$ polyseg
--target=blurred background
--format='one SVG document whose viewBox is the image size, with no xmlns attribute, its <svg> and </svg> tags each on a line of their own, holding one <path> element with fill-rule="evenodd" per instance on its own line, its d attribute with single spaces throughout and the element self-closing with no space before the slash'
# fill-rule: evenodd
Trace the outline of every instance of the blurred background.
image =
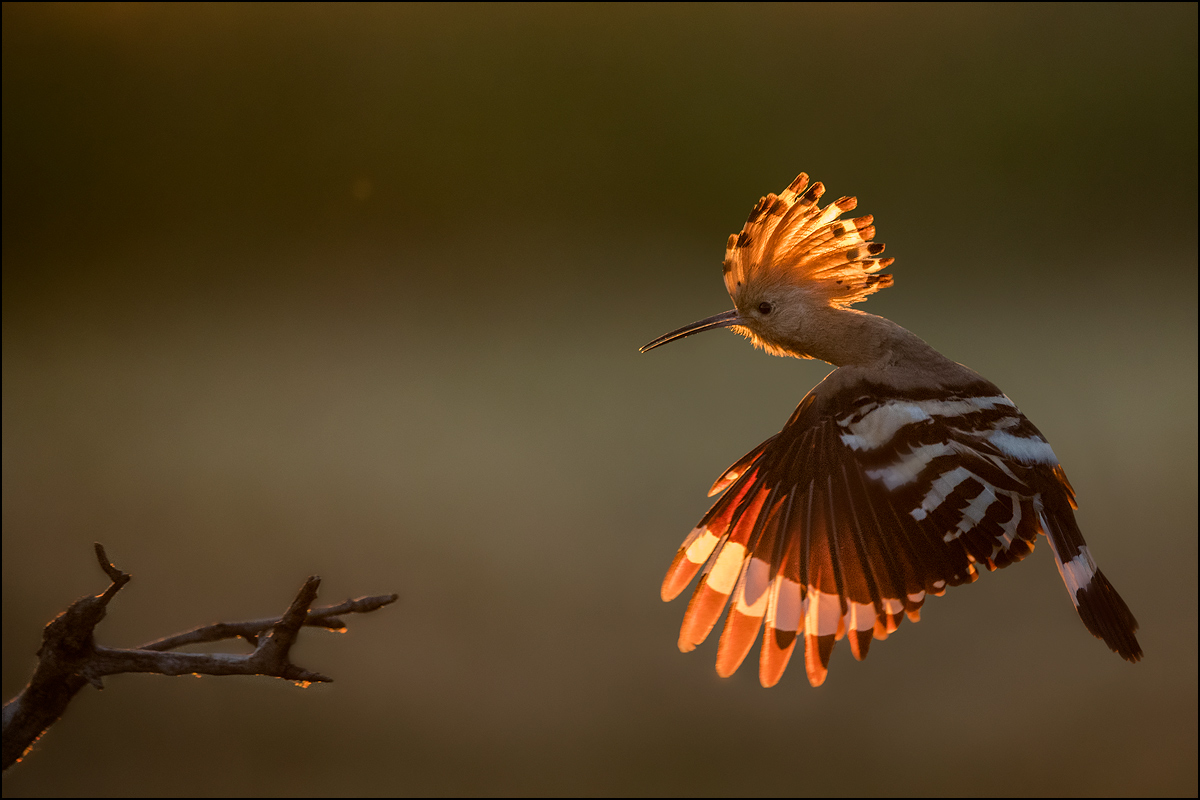
<svg viewBox="0 0 1200 800">
<path fill-rule="evenodd" d="M 4 783 L 5 795 L 622 794 L 1196 795 L 1197 783 L 1197 5 L 941 6 L 3 6 L 3 12 L 3 686 L 7 699 L 29 680 L 44 623 L 78 597 L 104 589 L 91 541 L 134 575 L 97 631 L 100 643 L 126 647 L 198 624 L 282 613 L 307 574 L 322 575 L 321 602 L 398 591 L 398 605 L 351 621 L 347 635 L 305 631 L 293 659 L 337 681 L 305 690 L 271 679 L 119 676 L 83 693 Z M 765 691 L 750 664 L 725 681 L 714 674 L 715 638 L 686 656 L 674 644 L 687 600 L 661 603 L 658 584 L 679 543 L 710 503 L 704 492 L 724 467 L 778 429 L 827 365 L 769 357 L 729 332 L 710 333 L 641 357 L 636 348 L 665 331 L 730 307 L 720 278 L 724 244 L 762 194 L 781 190 L 802 169 L 875 216 L 897 283 L 862 308 L 891 317 L 1001 386 L 1052 441 L 1080 496 L 1079 518 L 1097 559 L 1139 618 L 1145 661 L 1128 665 L 1082 628 L 1044 544 L 1025 562 L 935 600 L 859 665 L 840 643 L 825 686 L 812 690 L 800 664 Z"/>
</svg>

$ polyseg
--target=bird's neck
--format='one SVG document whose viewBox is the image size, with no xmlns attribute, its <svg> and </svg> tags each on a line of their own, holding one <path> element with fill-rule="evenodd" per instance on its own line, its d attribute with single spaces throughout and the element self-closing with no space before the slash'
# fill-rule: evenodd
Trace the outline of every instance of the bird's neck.
<svg viewBox="0 0 1200 800">
<path fill-rule="evenodd" d="M 796 351 L 827 362 L 835 366 L 855 366 L 884 369 L 905 364 L 919 364 L 946 360 L 943 356 L 914 334 L 890 320 L 857 310 L 820 306 L 806 315 L 803 343 L 797 343 Z"/>
</svg>

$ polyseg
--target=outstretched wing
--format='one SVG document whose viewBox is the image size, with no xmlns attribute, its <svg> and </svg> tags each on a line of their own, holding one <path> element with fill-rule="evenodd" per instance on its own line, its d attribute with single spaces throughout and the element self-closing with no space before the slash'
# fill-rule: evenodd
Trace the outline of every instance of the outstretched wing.
<svg viewBox="0 0 1200 800">
<path fill-rule="evenodd" d="M 1092 560 L 1074 519 L 1072 490 L 1048 443 L 1007 397 L 983 380 L 956 392 L 905 392 L 864 382 L 830 391 L 823 382 L 804 398 L 783 430 L 735 463 L 717 480 L 709 494 L 725 491 L 683 543 L 662 585 L 663 600 L 675 598 L 703 567 L 703 575 L 692 596 L 680 631 L 679 646 L 686 653 L 705 639 L 732 597 L 718 650 L 717 669 L 723 677 L 737 670 L 765 622 L 760 659 L 760 681 L 768 687 L 779 681 L 799 637 L 803 636 L 806 672 L 814 687 L 823 683 L 834 643 L 846 636 L 856 659 L 865 658 L 872 638 L 885 639 L 906 616 L 915 622 L 926 596 L 977 579 L 979 564 L 992 571 L 1026 557 L 1039 531 L 1047 534 L 1066 585 L 1087 628 L 1132 662 L 1140 658 L 1135 619 Z"/>
</svg>

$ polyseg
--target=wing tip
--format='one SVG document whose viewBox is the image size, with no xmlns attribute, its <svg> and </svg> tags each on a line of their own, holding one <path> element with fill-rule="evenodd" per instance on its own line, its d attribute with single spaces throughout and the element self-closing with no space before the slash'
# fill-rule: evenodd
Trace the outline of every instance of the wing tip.
<svg viewBox="0 0 1200 800">
<path fill-rule="evenodd" d="M 730 608 L 726 618 L 726 623 L 719 642 L 716 664 L 716 670 L 721 677 L 730 677 L 738 669 L 753 646 L 762 622 L 762 616 L 752 616 L 742 613 L 736 608 Z"/>
<path fill-rule="evenodd" d="M 865 630 L 853 630 L 849 632 L 849 639 L 852 653 L 855 659 L 861 662 L 866 659 L 871 642 L 874 637 L 875 627 Z"/>
<path fill-rule="evenodd" d="M 807 676 L 811 685 L 815 688 L 821 686 L 827 678 L 830 657 L 835 644 L 835 634 L 818 635 L 805 634 L 805 663 Z"/>
<path fill-rule="evenodd" d="M 679 647 L 682 652 L 689 652 L 706 639 L 723 610 L 730 595 L 716 591 L 708 586 L 706 575 L 697 586 L 693 594 L 680 629 Z"/>
<path fill-rule="evenodd" d="M 759 676 L 761 685 L 765 688 L 770 688 L 778 684 L 790 660 L 798 637 L 796 632 L 779 630 L 767 625 L 764 630 L 764 637 L 760 657 Z"/>
<path fill-rule="evenodd" d="M 695 570 L 681 569 L 679 563 L 685 555 L 681 551 L 664 578 L 660 591 L 661 600 L 668 603 L 678 597 L 691 581 L 699 567 Z"/>
</svg>

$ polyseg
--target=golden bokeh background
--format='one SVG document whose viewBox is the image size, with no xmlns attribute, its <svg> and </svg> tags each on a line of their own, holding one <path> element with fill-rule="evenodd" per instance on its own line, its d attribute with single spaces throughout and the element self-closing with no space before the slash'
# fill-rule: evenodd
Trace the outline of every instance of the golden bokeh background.
<svg viewBox="0 0 1200 800">
<path fill-rule="evenodd" d="M 5 795 L 619 794 L 1194 795 L 1197 785 L 1197 5 L 913 6 L 3 6 L 3 463 L 4 697 L 29 678 L 43 625 L 75 598 L 105 588 L 89 547 L 97 539 L 134 578 L 97 631 L 100 643 L 125 647 L 200 623 L 281 613 L 307 574 L 323 575 L 322 601 L 397 591 L 401 602 L 334 635 L 306 630 L 293 657 L 337 682 L 304 690 L 270 679 L 119 676 L 84 692 L 4 784 Z M 684 656 L 674 646 L 685 603 L 661 604 L 658 584 L 678 544 L 709 504 L 703 492 L 721 469 L 777 429 L 827 366 L 769 357 L 724 331 L 639 356 L 637 347 L 661 333 L 728 307 L 718 268 L 725 242 L 760 195 L 781 189 L 802 169 L 875 215 L 897 282 L 863 307 L 896 320 L 1001 386 L 1052 441 L 1080 496 L 1079 520 L 1098 560 L 1140 619 L 1145 661 L 1129 666 L 1083 630 L 1043 544 L 1028 561 L 935 599 L 860 665 L 839 644 L 826 685 L 814 691 L 795 663 L 778 688 L 763 691 L 751 666 L 725 681 L 714 674 L 715 640 Z"/>
</svg>

